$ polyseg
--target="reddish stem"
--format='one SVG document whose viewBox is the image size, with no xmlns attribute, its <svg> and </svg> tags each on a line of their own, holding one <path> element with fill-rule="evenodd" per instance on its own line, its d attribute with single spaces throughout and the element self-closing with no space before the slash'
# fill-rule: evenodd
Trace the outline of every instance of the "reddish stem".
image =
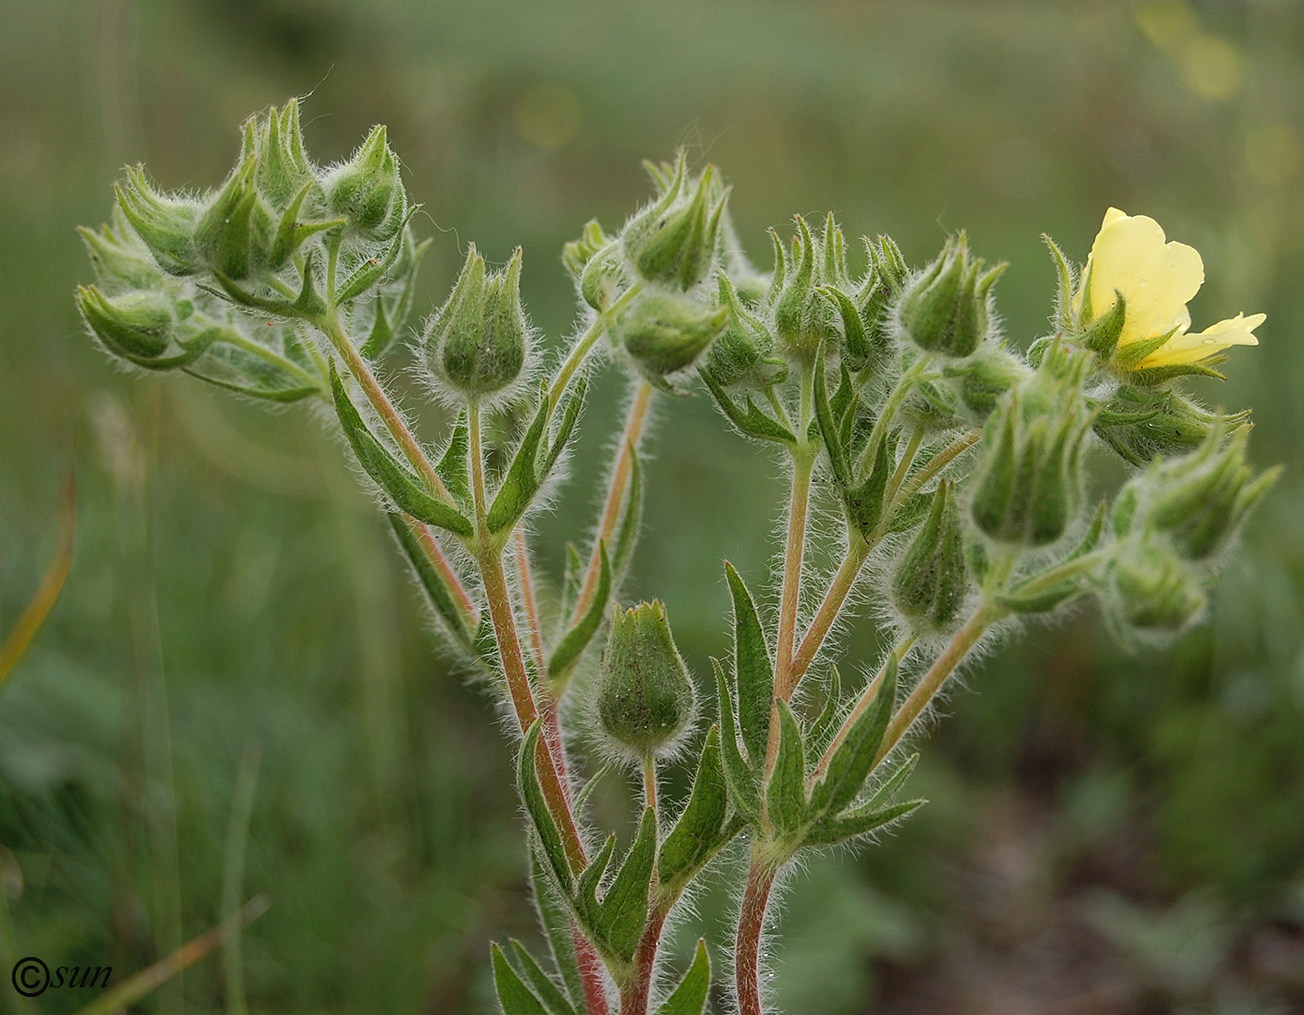
<svg viewBox="0 0 1304 1015">
<path fill-rule="evenodd" d="M 738 1015 L 763 1015 L 760 981 L 760 951 L 767 907 L 776 874 L 775 870 L 761 864 L 754 858 L 749 871 L 738 922 L 735 950 L 735 969 Z"/>
<path fill-rule="evenodd" d="M 620 1015 L 646 1015 L 649 1003 L 650 992 L 661 935 L 669 911 L 658 907 L 653 910 L 635 956 L 635 975 L 621 992 Z"/>
<path fill-rule="evenodd" d="M 609 1009 L 604 982 L 602 961 L 596 949 L 584 936 L 578 925 L 572 920 L 571 925 L 587 1015 L 609 1015 Z"/>
</svg>

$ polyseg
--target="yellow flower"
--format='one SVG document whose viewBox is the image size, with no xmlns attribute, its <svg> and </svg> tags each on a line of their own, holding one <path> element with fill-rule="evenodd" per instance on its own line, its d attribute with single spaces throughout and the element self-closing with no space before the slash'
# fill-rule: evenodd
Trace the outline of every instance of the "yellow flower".
<svg viewBox="0 0 1304 1015">
<path fill-rule="evenodd" d="M 1266 314 L 1238 315 L 1196 334 L 1189 334 L 1191 320 L 1186 305 L 1205 280 L 1201 255 L 1191 246 L 1168 240 L 1156 221 L 1146 216 L 1130 216 L 1115 208 L 1108 209 L 1086 265 L 1083 285 L 1076 297 L 1076 309 L 1081 312 L 1084 290 L 1089 298 L 1089 314 L 1093 319 L 1107 313 L 1116 303 L 1116 291 L 1125 297 L 1125 317 L 1118 348 L 1170 334 L 1169 340 L 1141 360 L 1137 369 L 1196 363 L 1233 345 L 1258 345 L 1253 331 L 1266 320 Z"/>
</svg>

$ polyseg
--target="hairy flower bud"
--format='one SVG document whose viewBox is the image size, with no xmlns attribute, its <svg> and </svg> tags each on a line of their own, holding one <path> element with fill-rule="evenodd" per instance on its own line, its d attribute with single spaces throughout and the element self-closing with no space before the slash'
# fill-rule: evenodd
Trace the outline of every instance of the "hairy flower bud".
<svg viewBox="0 0 1304 1015">
<path fill-rule="evenodd" d="M 609 329 L 613 342 L 630 356 L 642 374 L 655 384 L 666 386 L 665 377 L 690 367 L 726 326 L 730 315 L 727 307 L 705 307 L 681 295 L 666 292 L 644 291 L 617 315 Z"/>
<path fill-rule="evenodd" d="M 408 205 L 406 193 L 401 180 L 398 159 L 388 145 L 386 127 L 377 126 L 350 160 L 336 167 L 328 173 L 322 184 L 330 210 L 346 218 L 351 227 L 368 239 L 384 242 L 393 238 L 407 219 Z"/>
<path fill-rule="evenodd" d="M 1001 397 L 1012 387 L 1027 377 L 1030 372 L 1022 360 L 1001 348 L 981 349 L 966 360 L 945 366 L 942 374 L 951 380 L 962 404 L 976 423 L 984 422 L 995 409 Z"/>
<path fill-rule="evenodd" d="M 1203 585 L 1197 572 L 1163 543 L 1139 535 L 1115 544 L 1106 576 L 1105 613 L 1114 627 L 1125 635 L 1129 628 L 1147 632 L 1164 633 L 1176 632 L 1196 618 L 1204 609 L 1207 601 Z"/>
<path fill-rule="evenodd" d="M 614 299 L 623 271 L 619 240 L 607 235 L 596 220 L 590 220 L 585 226 L 579 238 L 564 244 L 562 258 L 564 264 L 576 283 L 585 302 L 599 311 L 605 310 Z"/>
<path fill-rule="evenodd" d="M 969 256 L 964 232 L 948 240 L 941 254 L 906 290 L 902 298 L 899 313 L 904 332 L 915 345 L 925 351 L 953 358 L 967 357 L 977 349 L 989 332 L 991 316 L 991 290 L 1007 265 L 1000 264 L 985 272 L 983 259 Z"/>
<path fill-rule="evenodd" d="M 115 297 L 107 297 L 95 286 L 77 288 L 77 303 L 83 318 L 102 343 L 112 352 L 133 360 L 147 360 L 159 357 L 167 350 L 171 332 L 179 310 L 182 317 L 192 310 L 189 301 L 181 301 L 179 306 L 163 292 L 149 290 L 131 291 Z"/>
<path fill-rule="evenodd" d="M 957 617 L 968 590 L 968 578 L 965 558 L 964 535 L 951 483 L 943 479 L 934 495 L 929 515 L 905 554 L 897 564 L 892 583 L 892 595 L 897 608 L 919 631 L 941 631 L 947 629 Z"/>
<path fill-rule="evenodd" d="M 744 306 L 728 277 L 722 273 L 718 276 L 719 302 L 729 313 L 727 325 L 710 347 L 705 368 L 716 382 L 725 387 L 736 385 L 763 388 L 782 382 L 788 374 L 788 366 L 781 358 L 772 356 L 774 341 L 767 326 Z"/>
<path fill-rule="evenodd" d="M 1039 370 L 1004 396 L 984 428 L 981 457 L 971 507 L 973 520 L 988 537 L 1001 542 L 1030 546 L 1046 546 L 1061 537 L 1080 500 L 1082 482 L 1080 453 L 1093 420 L 1080 392 L 1082 363 L 1057 348 L 1046 355 Z"/>
<path fill-rule="evenodd" d="M 653 177 L 661 191 L 659 197 L 631 219 L 622 231 L 621 237 L 625 253 L 638 275 L 646 281 L 687 291 L 706 279 L 715 265 L 719 244 L 721 217 L 729 192 L 717 184 L 714 167 L 709 165 L 697 179 L 688 182 L 685 157 L 681 151 L 669 179 L 662 168 Z"/>
<path fill-rule="evenodd" d="M 125 182 L 115 187 L 117 207 L 164 271 L 177 276 L 193 275 L 202 270 L 203 265 L 196 247 L 194 234 L 200 213 L 199 203 L 195 200 L 160 194 L 150 185 L 142 166 L 127 171 Z"/>
<path fill-rule="evenodd" d="M 1101 407 L 1094 425 L 1095 433 L 1117 454 L 1130 464 L 1140 466 L 1147 464 L 1157 455 L 1168 456 L 1187 453 L 1200 446 L 1215 428 L 1233 431 L 1248 421 L 1249 411 L 1230 415 L 1207 412 L 1175 391 L 1146 389 L 1122 383 Z"/>
<path fill-rule="evenodd" d="M 843 234 L 830 214 L 826 220 L 823 236 L 817 240 L 802 216 L 796 216 L 798 231 L 793 240 L 790 265 L 778 236 L 772 231 L 775 255 L 775 268 L 768 305 L 778 346 L 786 354 L 799 359 L 813 359 L 821 344 L 827 341 L 840 348 L 843 344 L 843 332 L 839 330 L 840 293 L 852 305 L 846 294 L 853 288 L 847 275 Z M 863 333 L 858 311 L 852 306 L 850 313 L 854 315 L 853 327 Z"/>
<path fill-rule="evenodd" d="M 694 714 L 694 691 L 689 675 L 676 647 L 663 605 L 656 601 L 639 604 L 627 610 L 614 606 L 609 640 L 602 655 L 597 694 L 597 714 L 602 732 L 612 741 L 619 753 L 643 761 L 672 752 L 678 739 L 688 727 Z"/>
<path fill-rule="evenodd" d="M 484 259 L 471 243 L 465 264 L 449 298 L 427 323 L 423 340 L 426 362 L 435 375 L 469 399 L 493 394 L 510 385 L 520 374 L 525 363 L 527 328 L 519 294 L 522 251 L 517 247 L 505 271 L 486 275 Z"/>
<path fill-rule="evenodd" d="M 1269 491 L 1281 472 L 1279 468 L 1269 470 L 1256 477 L 1245 459 L 1246 429 L 1241 429 L 1227 441 L 1223 427 L 1214 428 L 1197 451 L 1177 459 L 1158 459 L 1143 473 L 1131 480 L 1120 494 L 1115 511 L 1115 529 L 1165 534 L 1178 554 L 1193 560 L 1204 560 L 1225 546 L 1246 516 Z"/>
</svg>

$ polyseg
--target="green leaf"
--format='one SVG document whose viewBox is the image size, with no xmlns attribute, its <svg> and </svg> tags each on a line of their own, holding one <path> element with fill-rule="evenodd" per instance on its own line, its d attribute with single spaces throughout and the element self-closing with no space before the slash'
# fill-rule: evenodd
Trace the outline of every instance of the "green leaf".
<svg viewBox="0 0 1304 1015">
<path fill-rule="evenodd" d="M 1136 366 L 1142 360 L 1165 344 L 1175 334 L 1175 330 L 1147 339 L 1128 343 L 1121 348 L 1115 350 L 1114 360 L 1117 365 L 1124 369 L 1130 369 Z"/>
<path fill-rule="evenodd" d="M 807 804 L 805 790 L 805 754 L 800 728 L 787 702 L 776 697 L 775 702 L 779 716 L 780 734 L 776 763 L 767 787 L 766 798 L 768 815 L 780 832 L 789 835 L 798 831 L 807 819 Z"/>
<path fill-rule="evenodd" d="M 735 623 L 734 640 L 734 657 L 736 684 L 739 701 L 739 724 L 751 765 L 755 767 L 764 760 L 768 745 L 771 705 L 774 694 L 774 670 L 753 600 L 742 579 L 730 563 L 726 562 L 725 568 L 733 602 Z"/>
<path fill-rule="evenodd" d="M 708 953 L 704 940 L 699 939 L 693 962 L 688 971 L 672 993 L 656 1010 L 656 1015 L 703 1015 L 709 992 L 711 973 Z"/>
<path fill-rule="evenodd" d="M 373 361 L 383 354 L 393 340 L 395 332 L 388 319 L 383 299 L 379 294 L 374 301 L 374 314 L 372 327 L 366 340 L 359 350 L 363 357 Z"/>
<path fill-rule="evenodd" d="M 655 858 L 657 831 L 655 810 L 646 808 L 635 840 L 601 901 L 597 900 L 596 893 L 614 853 L 615 835 L 610 836 L 602 849 L 580 876 L 577 887 L 576 912 L 593 942 L 606 955 L 626 964 L 632 960 L 647 922 L 651 877 Z"/>
<path fill-rule="evenodd" d="M 549 1011 L 526 985 L 508 962 L 500 947 L 495 942 L 491 947 L 496 992 L 504 1015 L 550 1015 Z"/>
<path fill-rule="evenodd" d="M 559 972 L 567 993 L 573 1005 L 582 1005 L 583 988 L 575 946 L 570 907 L 561 896 L 545 870 L 536 843 L 530 842 L 531 878 L 536 909 L 550 946 L 553 962 Z"/>
<path fill-rule="evenodd" d="M 807 834 L 804 844 L 808 846 L 832 845 L 870 832 L 901 819 L 927 801 L 919 799 L 877 810 L 862 808 L 851 811 L 840 817 L 827 817 L 815 823 Z"/>
<path fill-rule="evenodd" d="M 395 262 L 403 244 L 403 233 L 401 229 L 382 258 L 373 257 L 363 260 L 349 277 L 338 288 L 334 296 L 334 305 L 340 306 L 356 298 L 376 284 Z"/>
<path fill-rule="evenodd" d="M 487 522 L 490 532 L 497 533 L 513 526 L 527 510 L 540 485 L 536 464 L 540 443 L 544 435 L 550 411 L 546 390 L 541 397 L 539 406 L 533 421 L 523 437 L 505 477 L 488 511 Z"/>
<path fill-rule="evenodd" d="M 757 777 L 739 751 L 734 707 L 727 678 L 717 658 L 711 657 L 716 676 L 720 718 L 722 727 L 721 740 L 726 782 L 735 806 L 753 823 L 760 820 L 760 801 Z"/>
<path fill-rule="evenodd" d="M 1035 592 L 1020 592 L 1017 588 L 1006 594 L 996 595 L 995 600 L 998 605 L 1012 612 L 1028 615 L 1052 611 L 1077 595 L 1082 595 L 1085 591 L 1076 580 L 1069 579 Z"/>
<path fill-rule="evenodd" d="M 863 809 L 870 810 L 880 809 L 885 805 L 892 802 L 909 776 L 914 771 L 920 756 L 916 751 L 896 768 L 863 805 Z"/>
<path fill-rule="evenodd" d="M 1211 365 L 1224 362 L 1226 357 L 1209 359 L 1201 363 L 1179 364 L 1138 369 L 1129 374 L 1128 379 L 1134 384 L 1145 387 L 1153 387 L 1181 377 L 1192 376 L 1200 376 L 1226 380 L 1226 376 Z"/>
<path fill-rule="evenodd" d="M 882 513 L 885 490 L 892 468 L 888 452 L 888 440 L 879 440 L 869 474 L 862 484 L 845 492 L 844 499 L 849 521 L 864 535 L 869 535 L 877 526 Z"/>
<path fill-rule="evenodd" d="M 468 537 L 473 533 L 471 522 L 453 508 L 435 499 L 422 485 L 419 479 L 400 465 L 369 431 L 345 390 L 332 361 L 330 368 L 330 377 L 336 410 L 346 437 L 361 465 L 402 511 L 420 520 Z"/>
<path fill-rule="evenodd" d="M 814 751 L 822 751 L 826 741 L 832 733 L 840 705 L 841 689 L 840 673 L 836 665 L 830 664 L 829 685 L 823 707 L 819 716 L 813 724 L 806 741 Z"/>
<path fill-rule="evenodd" d="M 599 543 L 600 567 L 598 587 L 594 597 L 583 617 L 561 639 L 548 662 L 548 676 L 550 680 L 559 680 L 568 674 L 592 640 L 602 623 L 611 591 L 611 572 L 606 551 L 605 543 Z"/>
<path fill-rule="evenodd" d="M 533 992 L 542 1002 L 549 1015 L 576 1015 L 574 1007 L 554 982 L 540 966 L 529 951 L 517 939 L 510 939 L 510 944 L 519 967 Z"/>
<path fill-rule="evenodd" d="M 717 405 L 729 421 L 745 436 L 759 439 L 791 444 L 797 441 L 789 429 L 756 407 L 749 395 L 746 399 L 746 409 L 739 407 L 707 370 L 703 369 L 700 373 Z"/>
<path fill-rule="evenodd" d="M 932 501 L 933 491 L 914 494 L 896 506 L 893 511 L 886 530 L 893 534 L 908 531 L 920 523 L 927 516 Z"/>
<path fill-rule="evenodd" d="M 269 258 L 269 267 L 277 271 L 286 264 L 290 257 L 310 237 L 319 232 L 345 224 L 345 220 L 339 219 L 303 223 L 298 221 L 298 216 L 305 199 L 315 184 L 315 180 L 309 180 L 297 193 L 281 215 Z"/>
<path fill-rule="evenodd" d="M 1061 331 L 1072 327 L 1072 272 L 1065 256 L 1048 234 L 1043 233 L 1042 238 L 1050 250 L 1056 269 L 1058 281 L 1058 289 L 1056 303 L 1056 325 Z"/>
<path fill-rule="evenodd" d="M 894 708 L 898 673 L 898 661 L 894 651 L 889 657 L 883 679 L 874 699 L 847 729 L 846 735 L 833 753 L 823 777 L 813 788 L 811 796 L 811 812 L 818 815 L 837 814 L 856 798 L 874 765 L 875 758 Z"/>
<path fill-rule="evenodd" d="M 457 606 L 452 592 L 403 517 L 390 511 L 387 516 L 394 534 L 414 570 L 436 613 L 459 645 L 466 651 L 474 654 L 471 632 Z"/>
<path fill-rule="evenodd" d="M 659 851 L 658 866 L 659 879 L 663 888 L 673 889 L 687 882 L 707 862 L 718 846 L 727 811 L 728 796 L 722 764 L 719 727 L 713 725 L 708 732 L 701 754 L 689 800 Z"/>
<path fill-rule="evenodd" d="M 541 730 L 540 721 L 536 719 L 526 734 L 518 758 L 518 789 L 530 818 L 549 869 L 566 897 L 572 893 L 573 881 L 561 834 L 544 797 L 537 773 L 537 752 Z"/>
<path fill-rule="evenodd" d="M 448 443 L 440 460 L 435 467 L 436 473 L 454 498 L 463 504 L 469 505 L 472 499 L 469 482 L 468 463 L 469 440 L 466 420 L 464 415 L 459 415 L 450 434 Z"/>
<path fill-rule="evenodd" d="M 566 562 L 562 590 L 560 615 L 563 623 L 568 621 L 581 592 L 584 576 L 584 566 L 577 549 L 573 543 L 568 542 L 566 548 Z"/>
<path fill-rule="evenodd" d="M 851 485 L 851 478 L 834 412 L 829 400 L 827 388 L 824 346 L 821 344 L 816 359 L 814 369 L 814 391 L 815 413 L 821 438 L 827 451 L 835 480 L 844 491 Z"/>
<path fill-rule="evenodd" d="M 556 462 L 572 436 L 581 410 L 583 406 L 587 390 L 587 378 L 579 377 L 571 388 L 566 401 L 561 407 L 562 417 L 561 422 L 548 450 L 545 454 L 539 470 L 539 480 L 540 484 L 549 475 Z"/>
</svg>

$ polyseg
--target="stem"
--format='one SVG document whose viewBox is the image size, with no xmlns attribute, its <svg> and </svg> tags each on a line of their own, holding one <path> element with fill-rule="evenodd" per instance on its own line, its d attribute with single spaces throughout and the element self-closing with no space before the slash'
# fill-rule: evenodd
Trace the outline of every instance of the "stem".
<svg viewBox="0 0 1304 1015">
<path fill-rule="evenodd" d="M 627 290 L 606 310 L 599 315 L 568 353 L 550 387 L 548 394 L 550 409 L 555 408 L 575 372 L 603 333 L 608 322 L 614 314 L 636 296 L 642 289 L 642 283 L 635 283 Z"/>
<path fill-rule="evenodd" d="M 522 593 L 523 603 L 530 634 L 531 646 L 536 668 L 537 680 L 543 681 L 546 670 L 544 648 L 531 571 L 527 544 L 521 528 L 517 527 L 513 534 L 517 567 Z"/>
<path fill-rule="evenodd" d="M 305 385 L 317 388 L 320 395 L 324 398 L 328 395 L 323 386 L 323 378 L 314 376 L 292 361 L 248 338 L 235 329 L 229 329 L 229 334 L 223 340 L 256 356 L 303 381 Z"/>
<path fill-rule="evenodd" d="M 650 755 L 643 760 L 643 772 L 645 799 L 645 806 L 656 810 L 658 803 L 655 764 L 655 758 Z"/>
<path fill-rule="evenodd" d="M 875 760 L 875 766 L 892 750 L 939 691 L 949 676 L 987 630 L 1000 617 L 1000 610 L 985 603 L 956 634 L 946 648 L 915 687 L 905 702 L 889 723 Z"/>
<path fill-rule="evenodd" d="M 872 551 L 873 545 L 854 532 L 850 536 L 852 543 L 794 657 L 790 671 L 793 681 L 799 681 L 812 664 L 815 657 L 832 627 L 862 567 Z"/>
<path fill-rule="evenodd" d="M 654 388 L 645 380 L 640 380 L 629 410 L 598 530 L 586 571 L 584 583 L 570 620 L 572 625 L 584 614 L 593 601 L 600 576 L 600 545 L 605 542 L 609 544 L 619 520 L 620 512 L 632 470 L 632 454 L 636 452 L 646 424 Z"/>
<path fill-rule="evenodd" d="M 808 447 L 804 436 L 809 426 L 813 396 L 813 371 L 804 367 L 799 421 L 800 443 L 793 453 L 794 467 L 780 608 L 775 677 L 776 695 L 786 701 L 790 698 L 796 685 L 791 672 L 799 602 L 811 479 L 816 457 L 812 448 Z"/>
<path fill-rule="evenodd" d="M 608 1015 L 609 1009 L 606 994 L 602 961 L 594 945 L 586 938 L 576 922 L 572 918 L 571 925 L 587 1015 Z"/>
<path fill-rule="evenodd" d="M 650 992 L 656 957 L 664 924 L 670 909 L 655 907 L 651 914 L 635 955 L 635 972 L 629 983 L 621 990 L 620 1015 L 647 1015 Z"/>
<path fill-rule="evenodd" d="M 928 366 L 931 357 L 925 355 L 903 373 L 890 393 L 872 430 L 866 448 L 864 461 L 872 463 L 880 441 L 886 438 L 891 423 L 904 400 Z"/>
<path fill-rule="evenodd" d="M 982 436 L 982 430 L 978 429 L 966 432 L 932 458 L 921 470 L 903 484 L 891 506 L 893 508 L 907 500 L 916 493 L 930 480 L 944 469 L 961 454 L 978 443 Z M 884 518 L 890 518 L 890 513 L 885 511 Z"/>
<path fill-rule="evenodd" d="M 776 873 L 774 869 L 760 862 L 754 852 L 749 869 L 738 921 L 735 946 L 735 973 L 738 1008 L 738 1015 L 763 1015 L 760 987 L 760 950 L 766 912 Z"/>
<path fill-rule="evenodd" d="M 435 540 L 429 526 L 425 523 L 404 515 L 405 522 L 432 563 L 439 572 L 452 591 L 460 613 L 472 632 L 476 629 L 478 622 L 477 612 L 467 591 Z"/>
</svg>

